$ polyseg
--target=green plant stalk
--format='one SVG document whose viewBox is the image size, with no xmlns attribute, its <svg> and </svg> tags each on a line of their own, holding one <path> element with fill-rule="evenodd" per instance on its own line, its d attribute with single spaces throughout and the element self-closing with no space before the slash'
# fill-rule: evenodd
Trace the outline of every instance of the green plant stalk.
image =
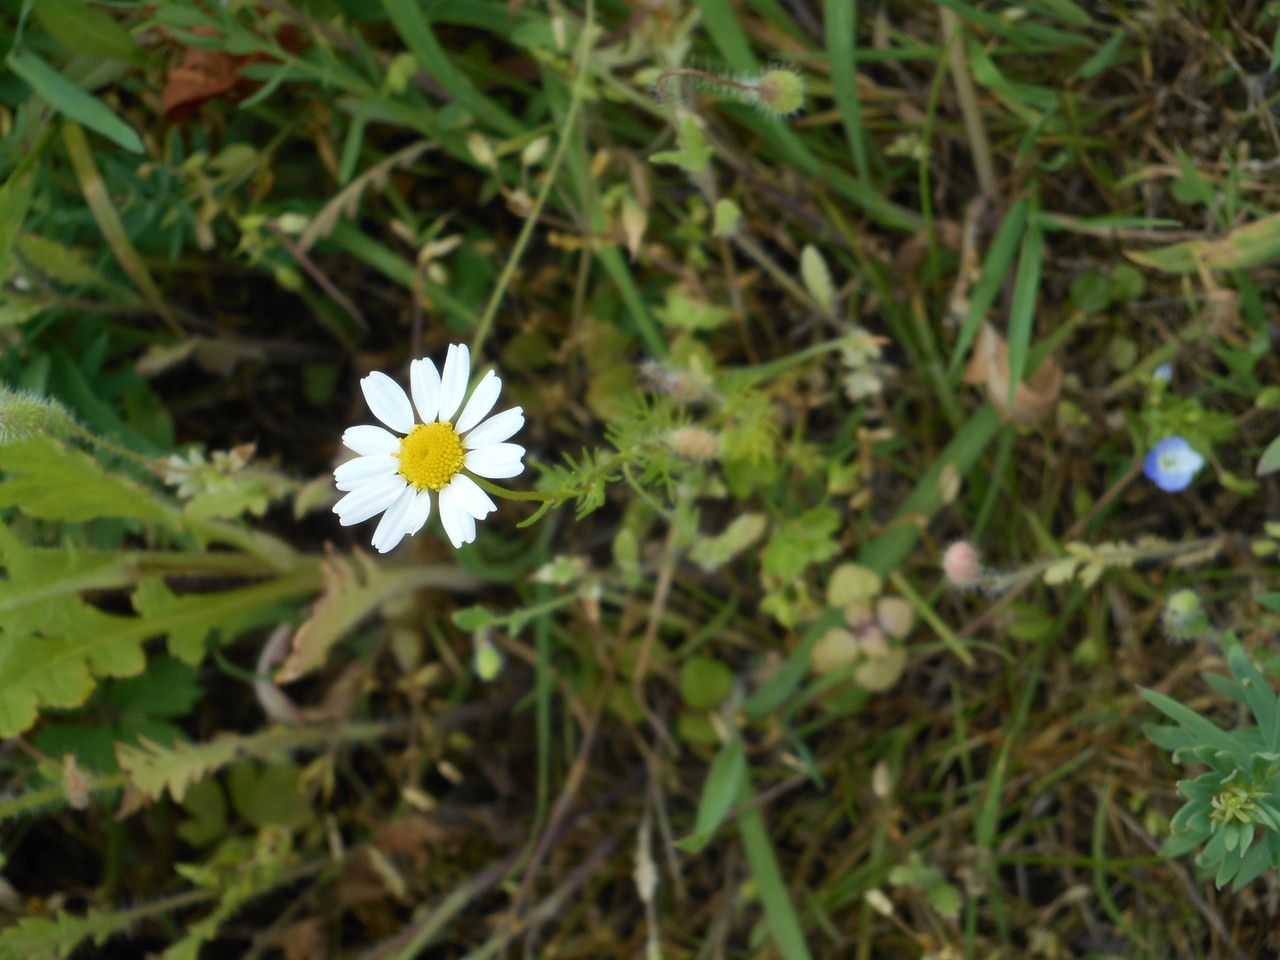
<svg viewBox="0 0 1280 960">
<path fill-rule="evenodd" d="M 573 84 L 568 112 L 563 125 L 564 131 L 547 166 L 542 184 L 500 275 L 472 338 L 471 349 L 473 355 L 480 356 L 499 306 L 513 277 L 553 187 L 573 136 L 582 102 L 590 58 L 590 48 L 594 24 L 594 0 L 587 1 L 577 55 L 579 61 Z"/>
<path fill-rule="evenodd" d="M 71 121 L 64 121 L 62 129 L 64 142 L 83 195 L 99 228 L 121 267 L 134 283 L 143 297 L 161 318 L 174 336 L 181 339 L 186 335 L 177 322 L 128 235 L 97 168 L 83 128 Z"/>
<path fill-rule="evenodd" d="M 912 606 L 916 612 L 933 630 L 946 647 L 967 666 L 973 666 L 973 659 L 963 642 L 954 632 L 934 611 L 928 603 L 899 571 L 895 570 L 888 576 L 894 587 Z"/>
</svg>

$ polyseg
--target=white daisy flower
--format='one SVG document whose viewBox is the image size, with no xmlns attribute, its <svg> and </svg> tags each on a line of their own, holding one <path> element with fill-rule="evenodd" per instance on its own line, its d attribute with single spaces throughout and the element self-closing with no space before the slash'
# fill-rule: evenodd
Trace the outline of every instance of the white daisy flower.
<svg viewBox="0 0 1280 960">
<path fill-rule="evenodd" d="M 411 399 L 395 381 L 381 372 L 372 372 L 360 384 L 372 413 L 394 433 L 373 424 L 347 428 L 341 441 L 359 456 L 337 467 L 334 473 L 337 489 L 348 493 L 333 507 L 343 526 L 356 524 L 383 513 L 371 543 L 381 554 L 393 549 L 405 535 L 416 535 L 430 516 L 432 492 L 438 494 L 439 514 L 444 530 L 456 549 L 475 540 L 477 522 L 497 507 L 467 473 L 490 479 L 512 478 L 523 472 L 524 447 L 507 442 L 525 423 L 522 408 L 517 406 L 485 419 L 498 400 L 502 380 L 491 370 L 477 384 L 464 404 L 471 372 L 468 346 L 450 345 L 441 373 L 430 359 L 413 360 L 410 369 Z"/>
</svg>

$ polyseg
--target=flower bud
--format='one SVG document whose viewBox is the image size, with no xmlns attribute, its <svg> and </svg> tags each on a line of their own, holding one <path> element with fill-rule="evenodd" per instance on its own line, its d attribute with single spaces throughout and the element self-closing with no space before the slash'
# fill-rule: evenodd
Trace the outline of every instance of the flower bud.
<svg viewBox="0 0 1280 960">
<path fill-rule="evenodd" d="M 982 574 L 980 558 L 975 548 L 966 541 L 957 541 L 949 546 L 943 556 L 942 565 L 944 573 L 951 584 L 956 587 L 970 587 L 977 584 Z"/>
<path fill-rule="evenodd" d="M 798 74 L 786 69 L 779 68 L 770 70 L 763 74 L 755 85 L 756 102 L 764 109 L 773 114 L 785 117 L 797 112 L 804 106 L 804 81 Z"/>
<path fill-rule="evenodd" d="M 0 446 L 26 440 L 46 430 L 59 431 L 64 428 L 70 416 L 59 403 L 27 392 L 0 387 Z"/>
<path fill-rule="evenodd" d="M 719 453 L 719 437 L 705 428 L 694 426 L 684 426 L 675 429 L 668 433 L 666 439 L 669 447 L 678 455 L 691 461 L 706 462 L 716 459 Z"/>
<path fill-rule="evenodd" d="M 1188 641 L 1211 636 L 1213 632 L 1212 625 L 1205 613 L 1199 597 L 1193 590 L 1184 589 L 1176 592 L 1168 597 L 1162 614 L 1162 623 L 1171 639 Z"/>
</svg>

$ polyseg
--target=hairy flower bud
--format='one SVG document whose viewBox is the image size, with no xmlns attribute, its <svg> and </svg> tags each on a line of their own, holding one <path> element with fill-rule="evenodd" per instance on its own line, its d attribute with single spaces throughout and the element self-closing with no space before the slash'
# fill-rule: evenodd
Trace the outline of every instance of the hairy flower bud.
<svg viewBox="0 0 1280 960">
<path fill-rule="evenodd" d="M 716 459 L 719 453 L 719 439 L 716 434 L 704 428 L 695 426 L 684 426 L 675 429 L 668 433 L 666 439 L 668 446 L 678 455 L 691 461 L 706 462 Z"/>
<path fill-rule="evenodd" d="M 980 558 L 975 548 L 966 541 L 957 541 L 949 546 L 943 556 L 942 565 L 944 573 L 951 584 L 956 587 L 972 587 L 978 583 L 982 575 Z"/>
<path fill-rule="evenodd" d="M 23 391 L 17 391 L 0 386 L 0 446 L 25 440 L 45 431 L 61 431 L 69 420 L 69 415 L 60 403 Z"/>
<path fill-rule="evenodd" d="M 784 117 L 797 113 L 804 106 L 804 82 L 800 75 L 788 69 L 776 68 L 764 73 L 754 85 L 756 103 L 765 110 L 773 114 Z"/>
</svg>

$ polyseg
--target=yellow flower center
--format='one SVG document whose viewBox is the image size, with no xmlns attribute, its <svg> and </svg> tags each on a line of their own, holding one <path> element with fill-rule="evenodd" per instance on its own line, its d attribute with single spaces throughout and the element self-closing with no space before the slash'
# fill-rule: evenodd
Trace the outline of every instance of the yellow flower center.
<svg viewBox="0 0 1280 960">
<path fill-rule="evenodd" d="M 402 440 L 398 456 L 400 461 L 399 472 L 412 486 L 421 491 L 427 489 L 438 491 L 445 487 L 462 468 L 464 460 L 462 440 L 449 422 L 436 422 L 428 424 L 419 424 Z"/>
</svg>

